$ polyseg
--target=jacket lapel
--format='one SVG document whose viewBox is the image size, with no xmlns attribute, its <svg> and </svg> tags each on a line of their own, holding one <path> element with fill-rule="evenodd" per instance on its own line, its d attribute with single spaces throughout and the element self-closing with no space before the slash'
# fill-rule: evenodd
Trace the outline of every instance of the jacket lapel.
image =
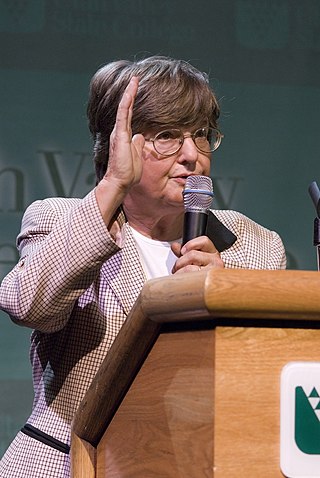
<svg viewBox="0 0 320 478">
<path fill-rule="evenodd" d="M 125 229 L 125 243 L 122 249 L 108 260 L 102 267 L 101 272 L 104 278 L 118 299 L 123 308 L 126 315 L 130 312 L 146 280 L 145 274 L 144 273 L 130 228 L 127 223 L 123 226 Z"/>
<path fill-rule="evenodd" d="M 208 225 L 211 235 L 208 234 L 208 236 L 216 246 L 221 254 L 221 256 L 226 268 L 233 268 L 248 269 L 248 263 L 244 245 L 242 241 L 242 237 L 240 231 L 238 231 L 236 225 L 237 223 L 230 213 L 230 211 L 215 210 L 214 212 L 210 210 Z"/>
<path fill-rule="evenodd" d="M 215 245 L 216 249 L 221 252 L 231 247 L 235 243 L 237 239 L 236 235 L 221 222 L 215 215 L 212 210 L 209 210 L 207 223 L 206 234 Z"/>
</svg>

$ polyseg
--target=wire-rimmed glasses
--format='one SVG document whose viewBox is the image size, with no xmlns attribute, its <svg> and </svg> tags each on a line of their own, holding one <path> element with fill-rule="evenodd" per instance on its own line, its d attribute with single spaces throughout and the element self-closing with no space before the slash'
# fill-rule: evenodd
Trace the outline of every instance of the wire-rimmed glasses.
<svg viewBox="0 0 320 478">
<path fill-rule="evenodd" d="M 185 138 L 192 137 L 196 147 L 200 152 L 208 154 L 213 152 L 220 146 L 223 136 L 223 135 L 218 129 L 207 127 L 198 128 L 194 133 L 183 133 L 182 130 L 174 128 L 161 131 L 152 138 L 145 140 L 152 142 L 155 150 L 159 154 L 163 156 L 170 156 L 178 152 L 182 147 Z"/>
</svg>

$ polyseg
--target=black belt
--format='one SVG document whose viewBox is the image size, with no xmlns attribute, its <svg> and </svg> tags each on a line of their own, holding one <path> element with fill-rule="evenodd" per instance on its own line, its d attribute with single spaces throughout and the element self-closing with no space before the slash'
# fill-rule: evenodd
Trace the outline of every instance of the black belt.
<svg viewBox="0 0 320 478">
<path fill-rule="evenodd" d="M 70 450 L 70 446 L 60 441 L 40 430 L 36 428 L 29 424 L 25 424 L 21 430 L 21 432 L 57 450 L 66 454 L 69 454 Z"/>
</svg>

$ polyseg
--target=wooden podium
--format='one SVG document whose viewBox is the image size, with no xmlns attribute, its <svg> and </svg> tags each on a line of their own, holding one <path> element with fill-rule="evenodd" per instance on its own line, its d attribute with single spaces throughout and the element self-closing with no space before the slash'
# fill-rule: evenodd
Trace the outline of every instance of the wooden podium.
<svg viewBox="0 0 320 478">
<path fill-rule="evenodd" d="M 275 478 L 284 476 L 280 470 L 280 373 L 285 364 L 292 361 L 320 361 L 320 274 L 315 271 L 273 271 L 224 269 L 177 275 L 147 282 L 80 406 L 73 422 L 71 452 L 72 478 L 203 478 Z"/>
</svg>

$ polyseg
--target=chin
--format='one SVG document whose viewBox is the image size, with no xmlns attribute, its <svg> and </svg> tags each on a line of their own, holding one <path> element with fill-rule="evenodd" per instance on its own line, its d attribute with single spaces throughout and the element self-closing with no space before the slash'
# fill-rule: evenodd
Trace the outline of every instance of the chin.
<svg viewBox="0 0 320 478">
<path fill-rule="evenodd" d="M 171 200 L 169 199 L 163 202 L 168 207 L 174 208 L 175 210 L 175 212 L 182 212 L 184 211 L 184 207 L 183 198 L 182 198 L 178 200 L 171 199 Z"/>
</svg>

